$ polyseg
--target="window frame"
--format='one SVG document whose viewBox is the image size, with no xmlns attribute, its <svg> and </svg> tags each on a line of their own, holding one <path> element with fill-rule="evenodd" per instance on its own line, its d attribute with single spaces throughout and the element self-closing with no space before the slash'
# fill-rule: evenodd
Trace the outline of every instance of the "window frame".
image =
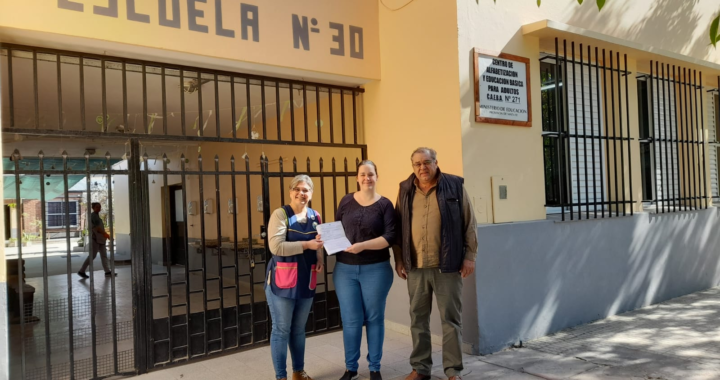
<svg viewBox="0 0 720 380">
<path fill-rule="evenodd" d="M 79 201 L 75 200 L 71 200 L 67 202 L 65 201 L 47 201 L 45 206 L 46 208 L 46 221 L 45 219 L 46 228 L 51 229 L 68 228 L 66 227 L 75 228 L 79 226 L 79 220 L 81 215 Z M 65 207 L 66 202 L 68 204 L 75 203 L 75 212 L 69 212 L 66 214 L 70 216 L 71 223 L 69 227 L 65 225 L 65 220 L 64 216 L 66 215 L 65 209 L 70 209 Z M 61 225 L 50 225 L 50 216 L 55 216 L 57 215 L 61 215 L 63 216 Z M 60 204 L 64 212 L 56 213 L 50 213 L 50 204 Z M 72 224 L 72 215 L 75 215 L 75 224 Z"/>
</svg>

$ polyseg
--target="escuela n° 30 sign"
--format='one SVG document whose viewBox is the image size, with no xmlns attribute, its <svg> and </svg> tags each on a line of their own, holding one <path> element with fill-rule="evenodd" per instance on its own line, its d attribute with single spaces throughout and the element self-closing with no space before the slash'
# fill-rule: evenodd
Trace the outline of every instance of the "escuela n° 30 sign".
<svg viewBox="0 0 720 380">
<path fill-rule="evenodd" d="M 532 123 L 531 110 L 529 64 L 529 59 L 517 56 L 502 53 L 498 55 L 484 54 L 476 49 L 474 53 L 475 85 L 475 113 L 477 122 L 529 127 Z"/>
</svg>

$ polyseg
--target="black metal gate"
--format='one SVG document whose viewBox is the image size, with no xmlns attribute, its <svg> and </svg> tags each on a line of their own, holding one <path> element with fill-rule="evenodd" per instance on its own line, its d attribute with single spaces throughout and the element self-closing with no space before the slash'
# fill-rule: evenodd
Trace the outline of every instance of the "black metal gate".
<svg viewBox="0 0 720 380">
<path fill-rule="evenodd" d="M 340 198 L 351 190 L 358 160 L 366 158 L 366 146 L 358 143 L 362 89 L 343 87 L 23 46 L 1 45 L 3 150 L 14 153 L 4 157 L 5 209 L 14 219 L 9 243 L 18 252 L 8 255 L 11 377 L 21 379 L 85 379 L 137 373 L 269 342 L 270 320 L 263 289 L 266 263 L 270 256 L 264 229 L 272 211 L 286 202 L 286 187 L 294 174 L 309 174 L 315 183 L 315 197 L 311 205 L 328 221 L 332 221 Z M 106 230 L 111 237 L 107 246 L 112 276 L 105 277 L 96 260 L 90 263 L 88 281 L 77 276 L 78 267 L 89 253 L 87 233 L 92 202 L 101 202 Z M 333 256 L 318 280 L 318 290 L 307 328 L 308 334 L 340 328 L 340 314 L 332 282 Z M 35 240 L 35 248 L 23 247 Z"/>
</svg>

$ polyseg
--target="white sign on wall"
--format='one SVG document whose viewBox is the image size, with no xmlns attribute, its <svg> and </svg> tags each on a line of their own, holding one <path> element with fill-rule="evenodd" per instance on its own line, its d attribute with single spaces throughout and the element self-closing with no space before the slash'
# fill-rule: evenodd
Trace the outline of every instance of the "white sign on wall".
<svg viewBox="0 0 720 380">
<path fill-rule="evenodd" d="M 520 126 L 532 126 L 531 111 L 529 69 L 529 59 L 521 57 L 504 54 L 496 56 L 475 51 L 475 101 L 476 121 L 479 122 Z"/>
</svg>

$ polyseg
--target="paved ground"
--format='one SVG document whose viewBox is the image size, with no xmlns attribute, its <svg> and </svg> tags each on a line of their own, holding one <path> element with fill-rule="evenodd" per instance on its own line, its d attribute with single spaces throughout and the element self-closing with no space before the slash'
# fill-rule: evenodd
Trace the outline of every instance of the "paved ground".
<svg viewBox="0 0 720 380">
<path fill-rule="evenodd" d="M 566 379 L 585 380 L 596 379 L 671 380 L 720 379 L 720 288 L 714 288 L 646 308 L 564 331 L 527 343 L 525 348 L 513 349 L 487 356 L 467 356 L 463 379 Z M 138 377 L 138 380 L 180 379 L 274 379 L 268 346 L 258 349 L 160 371 Z M 342 332 L 308 338 L 306 360 L 306 370 L 317 380 L 338 380 L 344 371 L 343 364 Z M 409 368 L 408 359 L 411 349 L 410 337 L 387 331 L 382 371 L 384 379 L 403 379 Z M 434 378 L 443 379 L 440 346 L 434 346 Z M 367 363 L 361 358 L 361 375 L 367 378 Z"/>
</svg>

